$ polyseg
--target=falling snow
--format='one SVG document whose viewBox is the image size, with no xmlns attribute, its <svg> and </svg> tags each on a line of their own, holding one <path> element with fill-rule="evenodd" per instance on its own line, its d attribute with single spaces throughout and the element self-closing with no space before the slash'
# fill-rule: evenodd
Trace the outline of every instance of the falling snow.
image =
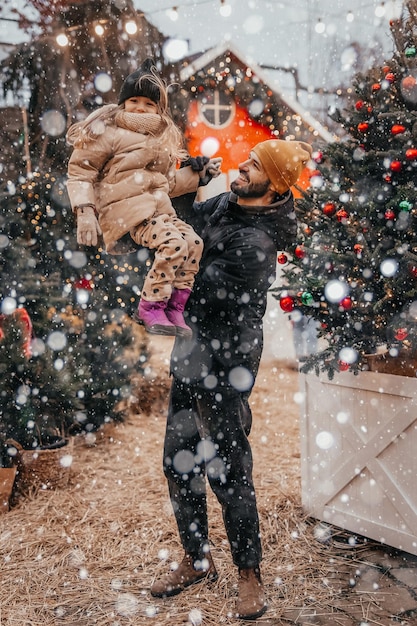
<svg viewBox="0 0 417 626">
<path fill-rule="evenodd" d="M 218 509 L 213 518 L 213 549 L 221 574 L 217 585 L 187 590 L 180 598 L 158 601 L 150 597 L 149 588 L 155 577 L 168 568 L 175 569 L 182 554 L 173 535 L 174 521 L 167 497 L 161 464 L 169 381 L 168 362 L 171 345 L 155 342 L 159 363 L 155 366 L 147 341 L 126 329 L 126 318 L 136 306 L 151 258 L 148 249 L 114 259 L 102 252 L 78 250 L 63 174 L 58 167 L 67 157 L 63 141 L 74 102 L 92 108 L 108 100 L 123 69 L 137 61 L 128 39 L 137 33 L 137 23 L 128 21 L 118 41 L 127 55 L 111 63 L 101 47 L 96 57 L 108 67 L 89 76 L 81 95 L 75 71 L 46 85 L 51 102 L 40 106 L 36 150 L 29 140 L 27 111 L 40 102 L 23 79 L 14 103 L 9 92 L 2 96 L 1 107 L 18 115 L 10 123 L 19 134 L 3 143 L 23 170 L 16 173 L 7 158 L 1 163 L 2 207 L 0 243 L 3 290 L 0 296 L 0 341 L 2 345 L 0 364 L 1 431 L 11 436 L 2 447 L 0 465 L 15 464 L 21 454 L 20 435 L 35 462 L 42 448 L 58 445 L 56 439 L 76 437 L 76 449 L 60 455 L 59 466 L 71 479 L 65 488 L 54 490 L 43 478 L 32 498 L 26 492 L 0 519 L 0 559 L 2 570 L 1 625 L 21 624 L 126 626 L 133 624 L 208 626 L 234 623 L 235 578 Z M 263 568 L 269 604 L 266 620 L 351 626 L 394 623 L 412 626 L 417 614 L 415 499 L 415 377 L 375 378 L 363 389 L 346 370 L 358 364 L 361 353 L 350 340 L 336 352 L 342 378 L 324 381 L 314 374 L 298 376 L 293 326 L 303 315 L 285 316 L 271 296 L 266 313 L 264 358 L 251 400 L 255 419 L 251 437 L 255 460 L 255 477 L 265 546 Z M 226 41 L 242 49 L 249 62 L 263 69 L 272 87 L 283 91 L 326 124 L 325 110 L 335 111 L 336 89 L 345 89 L 354 71 L 380 65 L 391 44 L 388 25 L 398 12 L 399 2 L 371 2 L 331 0 L 302 2 L 239 0 L 179 2 L 161 9 L 153 0 L 137 0 L 136 5 L 168 37 L 160 53 L 171 64 Z M 204 488 L 202 477 L 193 474 L 196 462 L 205 462 L 208 476 L 224 481 L 228 471 L 213 442 L 205 439 L 195 454 L 180 450 L 171 463 L 198 495 Z M 321 301 L 306 293 L 303 304 L 318 309 L 333 305 L 349 312 L 358 278 L 350 279 L 343 263 L 336 276 L 328 259 Z M 379 263 L 369 262 L 359 278 L 370 282 L 375 270 L 392 285 L 400 276 L 402 259 L 411 253 L 406 243 L 393 248 L 391 237 L 380 242 L 387 252 Z M 416 326 L 417 300 L 387 326 L 391 357 L 396 357 Z M 342 189 L 343 167 L 328 183 L 315 171 L 309 180 L 317 194 L 330 190 L 341 204 L 349 205 L 353 197 Z M 393 237 L 406 233 L 413 203 L 402 197 L 398 215 L 379 210 Z M 227 383 L 243 395 L 253 387 L 253 373 L 241 365 L 230 370 Z M 389 196 L 384 185 L 365 184 L 357 202 L 363 207 L 371 200 L 382 207 Z M 417 72 L 413 69 L 397 89 L 413 113 L 417 100 Z M 54 63 L 49 59 L 40 71 L 38 54 L 31 54 L 19 60 L 43 80 Z M 201 142 L 200 153 L 211 158 L 220 151 L 219 139 L 210 135 Z M 248 103 L 248 114 L 256 121 L 264 113 L 265 101 L 257 96 Z M 350 156 L 358 168 L 366 161 L 366 150 L 358 144 Z M 364 223 L 355 254 L 362 260 L 369 223 Z M 56 43 L 65 51 L 75 30 L 57 33 Z M 368 285 L 363 292 L 363 307 L 375 306 L 375 291 Z M 350 335 L 368 333 L 360 321 L 344 324 Z M 149 413 L 137 409 L 143 387 L 153 408 Z M 109 21 L 102 21 L 87 42 L 105 36 Z M 212 373 L 205 378 L 206 389 L 216 389 L 219 379 Z M 244 78 L 226 78 L 232 92 L 251 75 Z M 106 123 L 97 120 L 92 130 L 98 137 L 106 131 Z M 7 22 L 0 21 L 0 40 L 7 40 Z M 383 169 L 395 171 L 392 158 L 383 159 Z M 219 301 L 231 298 L 226 289 L 218 289 Z M 32 329 L 18 313 L 29 310 Z M 401 136 L 401 119 L 389 132 Z M 410 264 L 410 282 L 417 276 L 417 265 Z M 242 342 L 239 351 L 246 355 L 253 347 Z M 391 83 L 386 78 L 379 86 L 388 91 Z M 349 223 L 347 215 L 339 215 L 342 227 Z M 385 288 L 384 299 L 392 298 L 391 287 Z M 163 392 L 152 386 L 161 377 Z M 222 340 L 214 339 L 210 347 L 218 349 Z"/>
</svg>

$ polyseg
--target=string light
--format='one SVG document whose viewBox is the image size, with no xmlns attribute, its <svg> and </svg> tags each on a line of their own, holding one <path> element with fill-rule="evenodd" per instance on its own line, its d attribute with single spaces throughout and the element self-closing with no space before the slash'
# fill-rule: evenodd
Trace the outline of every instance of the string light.
<svg viewBox="0 0 417 626">
<path fill-rule="evenodd" d="M 385 2 L 381 2 L 381 4 L 376 7 L 375 10 L 375 15 L 380 18 L 384 17 L 385 13 Z"/>
<path fill-rule="evenodd" d="M 323 34 L 324 33 L 326 28 L 325 24 L 321 21 L 321 17 L 320 19 L 319 17 L 317 23 L 315 27 L 315 32 L 319 34 Z"/>
<path fill-rule="evenodd" d="M 178 9 L 182 7 L 198 7 L 207 4 L 211 4 L 214 0 L 185 0 L 170 8 L 156 8 L 152 10 L 144 12 L 138 11 L 137 14 L 141 17 L 149 15 L 149 16 L 164 12 L 175 22 L 179 16 Z M 386 17 L 388 20 L 393 19 L 400 19 L 402 11 L 402 0 L 388 0 L 388 2 L 383 1 L 375 8 L 374 12 L 377 17 Z M 278 4 L 282 7 L 293 7 L 293 0 L 268 0 L 272 4 Z M 220 12 L 225 11 L 229 16 L 232 11 L 232 7 L 227 4 L 227 0 L 220 0 L 221 3 Z M 0 22 L 20 22 L 19 18 L 0 16 Z M 366 3 L 362 3 L 361 8 L 362 11 L 375 5 L 374 0 L 370 0 Z M 347 16 L 347 21 L 353 21 L 354 17 L 353 11 L 349 10 Z M 340 12 L 332 13 L 328 12 L 329 16 L 336 17 L 340 17 Z M 37 24 L 37 20 L 26 20 L 30 24 Z M 297 24 L 308 24 L 308 21 L 297 21 Z M 135 29 L 131 34 L 135 34 L 137 31 L 137 25 Z M 73 26 L 67 30 L 74 30 Z M 307 4 L 310 0 L 304 0 Z M 126 32 L 129 32 L 126 26 Z"/>
<path fill-rule="evenodd" d="M 401 0 L 389 0 L 389 2 L 387 3 L 383 1 L 375 8 L 375 13 L 376 17 L 381 18 L 385 17 L 388 21 L 400 19 L 403 11 L 403 6 Z"/>
<path fill-rule="evenodd" d="M 66 34 L 64 33 L 59 33 L 56 38 L 56 41 L 60 47 L 65 47 L 69 45 L 69 40 Z"/>
<path fill-rule="evenodd" d="M 219 0 L 221 1 L 221 5 L 219 11 L 220 15 L 223 17 L 228 17 L 231 15 L 232 9 L 231 5 L 230 5 L 225 1 L 227 0 Z"/>
<path fill-rule="evenodd" d="M 132 35 L 136 34 L 138 30 L 138 28 L 137 24 L 134 20 L 130 20 L 126 22 L 124 27 L 127 34 Z"/>
<path fill-rule="evenodd" d="M 100 24 L 96 24 L 94 28 L 95 33 L 99 36 L 103 36 L 105 31 L 104 32 L 104 27 Z"/>
<path fill-rule="evenodd" d="M 178 20 L 179 16 L 178 12 L 178 8 L 175 6 L 170 9 L 167 12 L 168 17 L 174 22 Z"/>
</svg>

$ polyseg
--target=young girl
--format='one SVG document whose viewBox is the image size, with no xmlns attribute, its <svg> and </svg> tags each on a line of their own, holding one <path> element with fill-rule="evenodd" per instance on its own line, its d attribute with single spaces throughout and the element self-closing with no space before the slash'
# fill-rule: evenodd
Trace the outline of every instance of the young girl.
<svg viewBox="0 0 417 626">
<path fill-rule="evenodd" d="M 77 242 L 86 245 L 97 245 L 98 237 L 102 233 L 106 251 L 111 254 L 124 254 L 142 246 L 155 250 L 153 263 L 145 279 L 135 320 L 143 324 L 148 332 L 156 334 L 191 336 L 191 329 L 184 323 L 183 312 L 197 273 L 203 248 L 201 239 L 190 226 L 178 218 L 169 198 L 196 191 L 201 180 L 218 176 L 221 159 L 212 159 L 197 173 L 189 166 L 176 169 L 177 162 L 186 160 L 189 156 L 183 148 L 183 137 L 169 115 L 167 89 L 151 59 L 146 59 L 142 65 L 126 79 L 121 88 L 118 104 L 105 105 L 82 121 L 73 125 L 67 133 L 67 142 L 75 147 L 69 161 L 67 187 L 72 208 L 77 218 Z"/>
</svg>

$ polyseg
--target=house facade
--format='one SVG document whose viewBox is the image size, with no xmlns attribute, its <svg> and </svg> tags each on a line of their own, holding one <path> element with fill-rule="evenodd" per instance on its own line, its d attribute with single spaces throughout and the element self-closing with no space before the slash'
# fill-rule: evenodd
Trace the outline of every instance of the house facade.
<svg viewBox="0 0 417 626">
<path fill-rule="evenodd" d="M 231 181 L 236 177 L 238 164 L 246 159 L 251 148 L 258 142 L 274 138 L 303 140 L 316 147 L 336 139 L 298 103 L 291 100 L 269 84 L 261 68 L 246 59 L 243 54 L 228 42 L 193 58 L 183 61 L 179 74 L 180 89 L 173 96 L 173 114 L 182 125 L 190 155 L 219 156 L 223 157 L 222 176 L 210 184 L 210 193 L 227 190 Z M 301 187 L 308 187 L 309 173 L 306 169 L 299 182 Z"/>
</svg>

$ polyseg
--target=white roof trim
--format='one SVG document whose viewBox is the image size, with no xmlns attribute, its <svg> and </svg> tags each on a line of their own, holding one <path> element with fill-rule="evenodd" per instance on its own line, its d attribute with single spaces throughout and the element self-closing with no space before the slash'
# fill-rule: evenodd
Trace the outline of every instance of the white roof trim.
<svg viewBox="0 0 417 626">
<path fill-rule="evenodd" d="M 324 140 L 329 143 L 336 141 L 337 137 L 332 134 L 299 103 L 287 94 L 285 94 L 276 87 L 274 88 L 270 81 L 266 76 L 262 68 L 256 63 L 251 60 L 246 59 L 244 55 L 232 44 L 226 41 L 210 49 L 201 55 L 180 71 L 180 78 L 181 82 L 187 81 L 190 77 L 203 68 L 222 54 L 228 51 L 232 53 L 244 63 L 251 68 L 258 77 L 267 85 L 297 114 L 302 118 L 304 122 L 313 128 L 320 136 Z"/>
</svg>

